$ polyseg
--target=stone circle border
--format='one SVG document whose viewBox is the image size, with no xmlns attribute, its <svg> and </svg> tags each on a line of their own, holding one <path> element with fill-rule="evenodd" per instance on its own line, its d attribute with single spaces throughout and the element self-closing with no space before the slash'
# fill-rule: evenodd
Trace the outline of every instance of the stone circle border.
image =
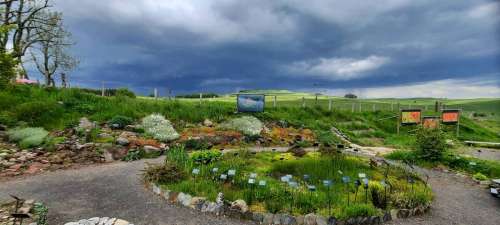
<svg viewBox="0 0 500 225">
<path fill-rule="evenodd" d="M 207 201 L 205 197 L 194 197 L 188 194 L 181 192 L 176 192 L 169 190 L 162 189 L 158 185 L 150 183 L 145 183 L 146 187 L 154 193 L 170 203 L 193 209 L 205 213 L 210 213 L 219 216 L 225 216 L 238 219 L 252 220 L 258 224 L 269 225 L 296 225 L 300 224 L 311 225 L 377 225 L 393 220 L 401 219 L 424 214 L 428 212 L 431 206 L 429 204 L 410 209 L 395 209 L 385 212 L 383 216 L 360 217 L 350 218 L 344 221 L 338 220 L 333 217 L 327 218 L 311 213 L 306 215 L 294 216 L 287 214 L 278 214 L 254 212 L 249 211 L 243 212 L 231 209 L 230 205 Z"/>
</svg>

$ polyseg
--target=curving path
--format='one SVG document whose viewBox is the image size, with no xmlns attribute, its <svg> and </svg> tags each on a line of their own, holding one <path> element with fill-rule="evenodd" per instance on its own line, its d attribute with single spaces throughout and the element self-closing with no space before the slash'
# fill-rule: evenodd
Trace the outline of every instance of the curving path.
<svg viewBox="0 0 500 225">
<path fill-rule="evenodd" d="M 163 157 L 158 159 L 138 161 L 129 163 L 121 162 L 99 166 L 87 167 L 76 170 L 64 170 L 42 174 L 37 176 L 21 178 L 8 181 L 0 181 L 0 202 L 11 200 L 8 194 L 13 194 L 28 199 L 32 198 L 45 202 L 49 209 L 49 220 L 52 225 L 57 225 L 72 221 L 94 217 L 114 217 L 124 219 L 137 225 L 230 225 L 253 224 L 250 222 L 221 218 L 168 204 L 145 189 L 140 178 L 140 174 L 146 162 L 161 162 Z"/>
<path fill-rule="evenodd" d="M 207 214 L 202 214 L 196 211 L 167 204 L 160 199 L 144 189 L 139 175 L 147 162 L 161 162 L 163 158 L 153 160 L 140 161 L 129 163 L 119 162 L 111 164 L 72 170 L 57 171 L 36 176 L 15 179 L 8 181 L 0 181 L 0 202 L 10 200 L 9 193 L 21 196 L 25 198 L 32 198 L 46 202 L 49 208 L 49 219 L 56 225 L 85 218 L 108 216 L 122 218 L 138 225 L 205 225 L 213 224 L 222 225 L 253 224 L 248 221 L 241 221 L 224 218 L 220 218 Z M 394 221 L 389 224 L 396 225 L 404 224 L 413 225 L 446 225 L 450 224 L 479 225 L 495 225 L 500 224 L 500 200 L 491 197 L 486 189 L 478 187 L 468 179 L 451 174 L 433 170 L 422 170 L 430 176 L 430 182 L 435 192 L 436 198 L 431 212 L 421 217 Z"/>
</svg>

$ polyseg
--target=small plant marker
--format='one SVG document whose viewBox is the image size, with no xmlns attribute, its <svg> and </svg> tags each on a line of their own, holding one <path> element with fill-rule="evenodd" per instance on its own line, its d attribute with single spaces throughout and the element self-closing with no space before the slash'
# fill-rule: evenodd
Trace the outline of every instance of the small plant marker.
<svg viewBox="0 0 500 225">
<path fill-rule="evenodd" d="M 354 201 L 356 204 L 357 200 L 357 195 L 359 187 L 360 185 L 361 187 L 361 182 L 359 179 L 354 182 L 356 190 L 355 188 L 355 197 Z"/>
<path fill-rule="evenodd" d="M 346 187 L 347 203 L 349 207 L 350 198 L 349 195 L 349 189 L 350 177 L 348 176 L 344 176 L 342 177 L 342 181 L 345 185 Z"/>
<path fill-rule="evenodd" d="M 255 178 L 257 177 L 257 173 L 252 173 L 250 174 L 250 178 L 256 179 Z"/>
<path fill-rule="evenodd" d="M 363 180 L 365 192 L 365 204 L 367 204 L 368 200 L 368 194 L 369 180 L 366 178 L 363 179 Z"/>
<path fill-rule="evenodd" d="M 331 213 L 331 194 L 330 189 L 333 183 L 331 180 L 323 180 L 323 184 L 326 188 L 327 186 L 327 196 L 328 200 L 329 216 L 333 215 Z"/>
<path fill-rule="evenodd" d="M 259 186 L 261 187 L 265 187 L 267 184 L 268 183 L 264 180 L 260 180 L 259 182 Z"/>
</svg>

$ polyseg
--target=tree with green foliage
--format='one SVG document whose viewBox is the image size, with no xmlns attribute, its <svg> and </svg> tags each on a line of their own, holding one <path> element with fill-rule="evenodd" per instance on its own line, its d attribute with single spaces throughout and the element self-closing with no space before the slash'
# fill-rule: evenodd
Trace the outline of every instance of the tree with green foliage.
<svg viewBox="0 0 500 225">
<path fill-rule="evenodd" d="M 421 159 L 432 161 L 438 161 L 442 159 L 443 155 L 447 148 L 446 139 L 445 135 L 443 131 L 439 129 L 426 129 L 422 128 L 417 131 L 416 140 L 416 152 Z"/>
<path fill-rule="evenodd" d="M 17 62 L 11 54 L 1 49 L 0 50 L 0 87 L 5 87 L 11 80 L 15 78 L 16 74 L 16 72 L 15 68 L 17 64 Z M 10 30 L 10 26 L 0 26 L 0 34 L 2 34 L 6 33 Z"/>
</svg>

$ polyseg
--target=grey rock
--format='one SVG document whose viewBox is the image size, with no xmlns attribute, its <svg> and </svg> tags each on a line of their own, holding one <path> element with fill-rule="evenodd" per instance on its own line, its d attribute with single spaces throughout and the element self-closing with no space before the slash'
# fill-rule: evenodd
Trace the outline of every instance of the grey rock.
<svg viewBox="0 0 500 225">
<path fill-rule="evenodd" d="M 79 225 L 79 223 L 77 222 L 70 222 L 68 223 L 63 224 L 65 225 Z"/>
<path fill-rule="evenodd" d="M 80 119 L 79 123 L 78 128 L 85 130 L 89 130 L 95 128 L 95 124 L 89 120 L 87 119 L 89 118 L 84 117 Z"/>
<path fill-rule="evenodd" d="M 316 219 L 316 215 L 311 213 L 306 215 L 305 214 L 304 221 L 304 225 L 317 225 Z"/>
<path fill-rule="evenodd" d="M 113 225 L 116 220 L 116 218 L 112 218 L 107 221 L 106 222 L 104 225 Z"/>
<path fill-rule="evenodd" d="M 211 127 L 214 125 L 212 121 L 208 119 L 205 119 L 203 123 L 204 126 Z"/>
<path fill-rule="evenodd" d="M 201 210 L 201 209 L 203 205 L 206 201 L 206 198 L 204 197 L 193 197 L 191 200 L 190 204 L 189 208 L 190 207 L 197 210 Z"/>
<path fill-rule="evenodd" d="M 273 219 L 275 215 L 270 213 L 266 213 L 265 215 L 264 213 L 264 216 L 262 224 L 265 225 L 272 225 L 273 223 Z"/>
<path fill-rule="evenodd" d="M 327 225 L 327 221 L 326 218 L 325 218 L 321 216 L 317 216 L 316 219 L 316 224 L 319 225 Z"/>
<path fill-rule="evenodd" d="M 381 218 L 378 216 L 372 216 L 370 219 L 370 223 L 373 225 L 380 225 L 382 222 Z"/>
<path fill-rule="evenodd" d="M 286 214 L 282 214 L 281 217 L 280 221 L 282 225 L 297 225 L 297 223 L 296 218 L 290 215 Z"/>
<path fill-rule="evenodd" d="M 155 184 L 153 184 L 152 187 L 153 193 L 159 195 L 161 194 L 161 188 Z"/>
<path fill-rule="evenodd" d="M 147 153 L 151 153 L 161 151 L 161 149 L 153 146 L 151 146 L 147 145 L 143 147 L 144 151 Z"/>
<path fill-rule="evenodd" d="M 232 210 L 236 210 L 240 212 L 244 213 L 248 211 L 248 207 L 245 201 L 240 199 L 237 200 L 231 203 L 231 205 L 230 209 Z"/>
<path fill-rule="evenodd" d="M 124 220 L 118 219 L 117 219 L 114 224 L 115 225 L 129 225 L 129 222 Z"/>
<path fill-rule="evenodd" d="M 184 206 L 189 207 L 192 199 L 192 196 L 188 194 L 186 194 L 182 192 L 178 194 L 177 201 L 178 203 L 183 205 Z"/>
<path fill-rule="evenodd" d="M 297 225 L 304 225 L 304 216 L 302 215 L 298 216 L 296 218 Z"/>
<path fill-rule="evenodd" d="M 100 218 L 98 217 L 94 217 L 87 220 L 93 225 L 95 225 L 99 223 Z"/>
<path fill-rule="evenodd" d="M 109 217 L 103 217 L 99 219 L 98 225 L 104 225 L 109 219 Z"/>
<path fill-rule="evenodd" d="M 78 221 L 78 224 L 83 225 L 96 225 L 94 224 L 89 221 L 85 219 Z"/>
<path fill-rule="evenodd" d="M 383 222 L 387 222 L 392 220 L 391 213 L 390 212 L 386 212 L 383 217 L 383 219 L 382 217 Z"/>
<path fill-rule="evenodd" d="M 264 214 L 256 212 L 252 214 L 252 221 L 257 222 L 259 224 L 261 224 L 263 222 L 264 218 Z"/>
<path fill-rule="evenodd" d="M 327 224 L 330 225 L 337 225 L 337 219 L 334 217 L 329 217 L 327 221 Z"/>
<path fill-rule="evenodd" d="M 275 214 L 272 221 L 272 224 L 277 225 L 281 224 L 281 216 L 283 215 L 279 214 Z"/>
<path fill-rule="evenodd" d="M 130 141 L 127 139 L 122 137 L 118 137 L 120 138 L 117 138 L 116 142 L 117 144 L 122 146 L 126 146 L 130 144 Z"/>
</svg>

